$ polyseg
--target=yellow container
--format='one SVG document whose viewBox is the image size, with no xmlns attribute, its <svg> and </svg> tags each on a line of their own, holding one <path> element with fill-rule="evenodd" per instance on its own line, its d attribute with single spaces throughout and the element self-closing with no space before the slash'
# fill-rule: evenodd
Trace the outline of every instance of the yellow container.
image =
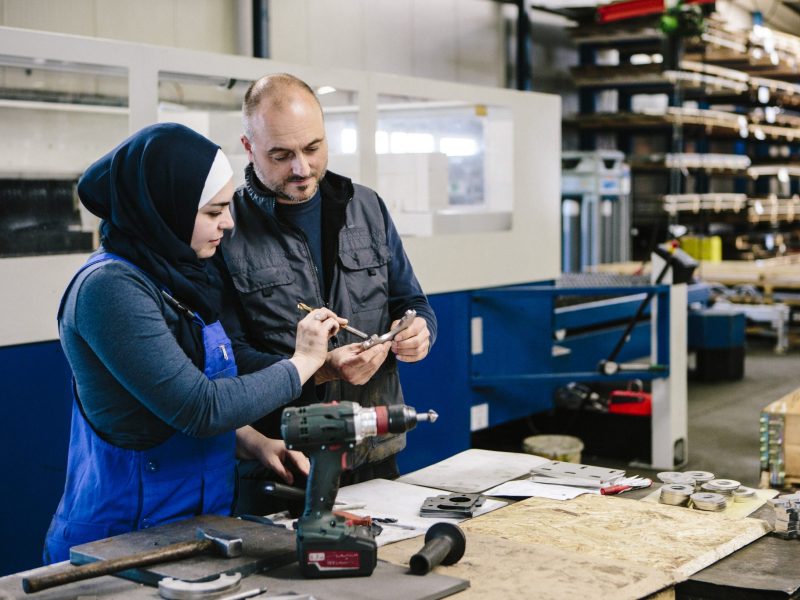
<svg viewBox="0 0 800 600">
<path fill-rule="evenodd" d="M 565 435 L 538 435 L 528 437 L 523 440 L 523 448 L 524 452 L 562 462 L 581 463 L 581 453 L 584 447 L 583 442 L 577 437 Z"/>
<path fill-rule="evenodd" d="M 687 236 L 681 239 L 681 248 L 688 254 L 697 260 L 717 263 L 722 261 L 722 242 L 720 236 Z"/>
</svg>

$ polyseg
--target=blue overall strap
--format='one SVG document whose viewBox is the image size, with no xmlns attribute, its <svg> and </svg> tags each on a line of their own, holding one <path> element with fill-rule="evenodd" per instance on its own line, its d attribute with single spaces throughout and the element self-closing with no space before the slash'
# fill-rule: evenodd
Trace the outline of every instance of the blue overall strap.
<svg viewBox="0 0 800 600">
<path fill-rule="evenodd" d="M 209 325 L 206 324 L 200 315 L 162 289 L 162 295 L 175 309 L 189 317 L 201 328 L 205 355 L 204 362 L 204 373 L 210 379 L 225 377 L 236 377 L 238 372 L 231 341 L 219 320 Z"/>
</svg>

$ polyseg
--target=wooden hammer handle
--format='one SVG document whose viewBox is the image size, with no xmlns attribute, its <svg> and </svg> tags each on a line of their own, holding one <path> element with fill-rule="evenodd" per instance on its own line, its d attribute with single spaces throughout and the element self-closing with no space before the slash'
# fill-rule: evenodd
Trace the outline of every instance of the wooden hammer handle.
<svg viewBox="0 0 800 600">
<path fill-rule="evenodd" d="M 154 564 L 176 560 L 211 551 L 214 547 L 214 541 L 206 539 L 188 541 L 177 543 L 119 558 L 98 561 L 74 567 L 64 571 L 23 578 L 22 582 L 23 590 L 27 593 L 32 593 L 73 582 L 115 573 L 120 571 L 148 566 Z"/>
</svg>

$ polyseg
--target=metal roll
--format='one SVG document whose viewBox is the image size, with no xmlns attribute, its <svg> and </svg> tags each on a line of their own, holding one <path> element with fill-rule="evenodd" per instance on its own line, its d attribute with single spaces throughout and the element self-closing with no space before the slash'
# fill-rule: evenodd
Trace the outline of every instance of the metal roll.
<svg viewBox="0 0 800 600">
<path fill-rule="evenodd" d="M 692 493 L 694 493 L 694 486 L 687 484 L 666 484 L 661 487 L 659 499 L 660 503 L 677 506 L 682 506 L 687 504 Z"/>
<path fill-rule="evenodd" d="M 693 507 L 699 510 L 718 512 L 724 510 L 727 506 L 727 499 L 723 494 L 704 492 L 699 492 L 691 495 L 691 500 Z"/>
</svg>

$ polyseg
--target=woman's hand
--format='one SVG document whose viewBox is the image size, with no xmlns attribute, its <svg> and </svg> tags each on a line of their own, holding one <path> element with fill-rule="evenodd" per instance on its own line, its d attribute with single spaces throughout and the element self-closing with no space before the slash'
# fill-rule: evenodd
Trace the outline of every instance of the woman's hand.
<svg viewBox="0 0 800 600">
<path fill-rule="evenodd" d="M 296 337 L 295 352 L 290 360 L 297 368 L 301 383 L 305 383 L 325 362 L 328 350 L 328 340 L 339 331 L 340 326 L 347 324 L 347 320 L 339 318 L 335 313 L 325 308 L 319 308 L 312 311 L 298 323 Z"/>
<path fill-rule="evenodd" d="M 294 474 L 308 475 L 310 468 L 310 463 L 307 457 L 300 452 L 287 449 L 283 441 L 266 437 L 249 425 L 236 430 L 237 450 L 237 457 L 244 459 L 255 459 L 274 472 L 291 486 L 294 482 Z"/>
</svg>

